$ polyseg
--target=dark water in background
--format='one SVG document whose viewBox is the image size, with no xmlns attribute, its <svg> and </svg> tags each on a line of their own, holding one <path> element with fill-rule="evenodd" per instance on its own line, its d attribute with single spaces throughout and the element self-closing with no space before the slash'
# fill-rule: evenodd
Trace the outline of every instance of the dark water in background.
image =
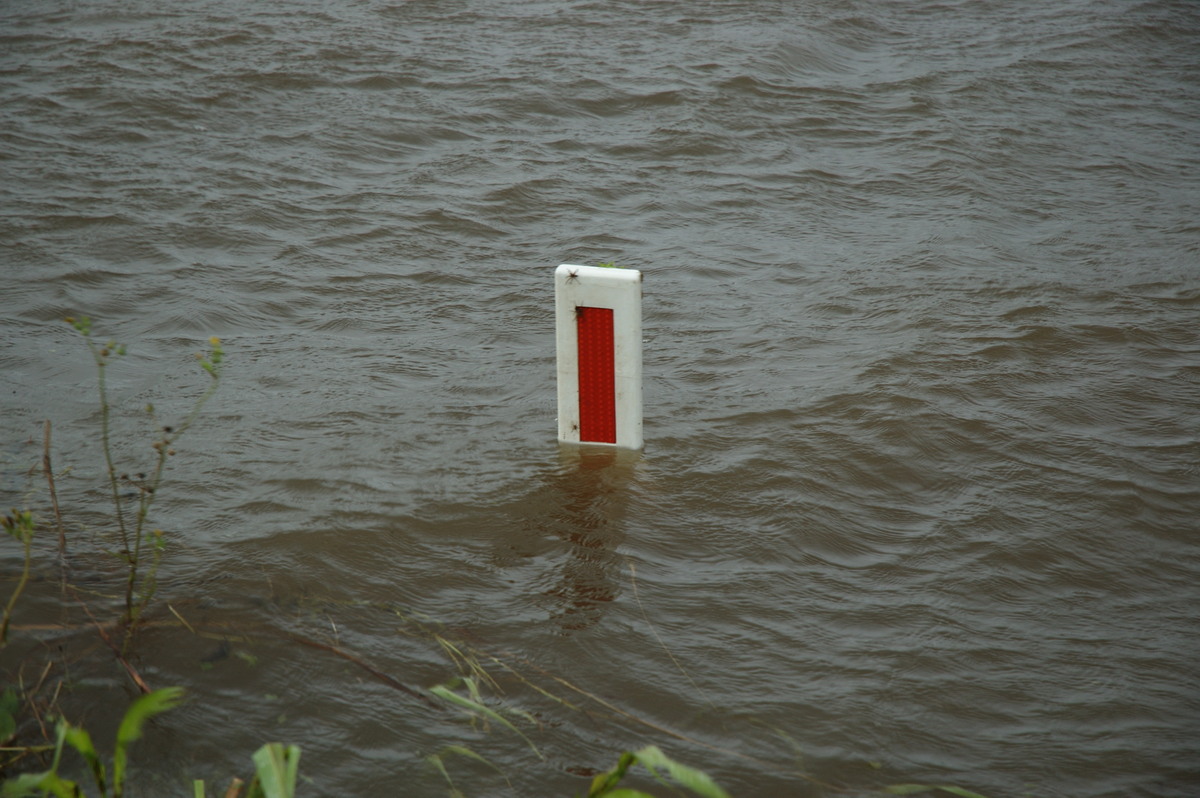
<svg viewBox="0 0 1200 798">
<path fill-rule="evenodd" d="M 134 411 L 151 400 L 165 418 L 182 415 L 205 378 L 189 359 L 210 334 L 223 337 L 228 356 L 223 386 L 174 461 L 155 516 L 171 539 L 153 626 L 139 645 L 137 663 L 153 686 L 185 685 L 193 696 L 143 743 L 145 794 L 188 794 L 186 776 L 225 782 L 266 739 L 300 743 L 308 795 L 446 795 L 445 780 L 422 758 L 458 743 L 489 759 L 446 758 L 456 786 L 468 795 L 574 795 L 623 748 L 655 742 L 742 796 L 853 795 L 893 782 L 956 783 L 992 796 L 1188 796 L 1200 789 L 1196 530 L 1200 500 L 1200 6 L 1192 2 L 638 2 L 482 0 L 387 2 L 9 2 L 0 3 L 0 318 L 5 503 L 49 509 L 38 466 L 43 418 L 54 419 L 59 489 L 78 552 L 101 549 L 105 503 L 91 360 L 61 317 L 85 313 L 132 350 L 110 373 L 124 463 L 149 450 Z M 574 456 L 554 444 L 552 268 L 604 260 L 645 270 L 646 452 L 627 462 Z M 443 636 L 521 670 L 526 683 L 491 660 L 490 706 L 536 714 L 542 729 L 510 714 L 546 759 L 510 731 L 427 706 L 360 665 L 421 689 L 450 681 L 457 665 L 415 617 L 445 624 Z M 53 584 L 39 583 L 22 603 L 3 669 L 27 679 L 47 658 L 35 640 L 95 647 L 93 633 L 28 628 L 63 617 Z M 115 667 L 90 676 L 81 653 L 71 699 L 100 728 L 125 705 L 129 682 Z M 166 626 L 168 603 L 208 638 Z M 3 558 L 7 594 L 21 563 L 11 542 Z M 346 657 L 286 636 L 340 646 Z M 39 573 L 55 574 L 47 542 Z"/>
</svg>

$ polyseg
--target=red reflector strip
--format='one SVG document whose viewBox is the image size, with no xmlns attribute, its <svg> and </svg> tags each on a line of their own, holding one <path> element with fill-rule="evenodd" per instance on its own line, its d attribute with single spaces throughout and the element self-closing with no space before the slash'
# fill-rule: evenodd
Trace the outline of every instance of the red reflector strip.
<svg viewBox="0 0 1200 798">
<path fill-rule="evenodd" d="M 616 443 L 615 375 L 614 354 L 613 309 L 578 306 L 576 312 L 578 351 L 580 438 L 582 442 Z"/>
</svg>

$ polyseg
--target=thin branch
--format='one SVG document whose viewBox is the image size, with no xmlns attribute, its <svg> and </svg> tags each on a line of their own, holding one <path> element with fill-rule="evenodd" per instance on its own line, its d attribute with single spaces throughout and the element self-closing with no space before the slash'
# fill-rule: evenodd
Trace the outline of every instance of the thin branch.
<svg viewBox="0 0 1200 798">
<path fill-rule="evenodd" d="M 122 665 L 133 682 L 143 694 L 151 693 L 151 689 L 138 672 L 126 658 L 121 650 L 111 639 L 103 627 L 96 619 L 89 607 L 82 599 L 75 595 L 77 601 L 91 620 L 96 630 L 103 641 L 111 650 L 118 661 Z M 72 590 L 73 596 L 76 591 Z"/>
<path fill-rule="evenodd" d="M 329 652 L 341 657 L 360 667 L 384 683 L 421 701 L 432 708 L 442 709 L 442 706 L 427 696 L 405 685 L 389 675 L 379 670 L 355 655 L 341 648 L 295 634 L 287 634 L 288 638 L 298 643 Z"/>
<path fill-rule="evenodd" d="M 44 424 L 44 435 L 43 468 L 48 484 L 51 501 L 59 537 L 59 554 L 61 563 L 65 568 L 66 560 L 66 533 L 57 496 L 51 458 L 51 422 L 48 418 Z"/>
</svg>

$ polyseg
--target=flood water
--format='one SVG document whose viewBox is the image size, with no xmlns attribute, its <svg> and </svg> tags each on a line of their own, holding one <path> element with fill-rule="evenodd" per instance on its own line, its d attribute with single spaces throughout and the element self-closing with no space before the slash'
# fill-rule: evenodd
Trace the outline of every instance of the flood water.
<svg viewBox="0 0 1200 798">
<path fill-rule="evenodd" d="M 270 739 L 301 745 L 302 795 L 448 795 L 452 787 L 428 758 L 437 755 L 464 796 L 575 796 L 624 750 L 654 743 L 739 796 L 862 796 L 896 783 L 954 784 L 990 796 L 1194 796 L 1200 782 L 1200 553 L 1200 5 L 1188 0 L 1016 2 L 469 0 L 16 2 L 0 2 L 0 243 L 3 506 L 29 506 L 42 522 L 33 574 L 0 661 L 6 683 L 63 685 L 60 705 L 103 735 L 136 692 L 78 604 L 60 594 L 47 484 L 41 473 L 43 420 L 51 419 L 57 484 L 81 599 L 101 618 L 116 617 L 119 589 L 92 360 L 63 316 L 92 316 L 96 337 L 129 346 L 108 370 L 118 468 L 146 469 L 154 435 L 142 407 L 178 424 L 209 380 L 192 359 L 215 334 L 227 352 L 220 389 L 176 448 L 152 517 L 167 541 L 157 596 L 130 660 L 151 687 L 185 686 L 189 703 L 159 718 L 134 755 L 136 795 L 190 795 L 191 777 L 223 788 Z M 604 260 L 644 270 L 645 450 L 639 456 L 561 449 L 555 441 L 553 268 Z M 473 673 L 481 701 L 513 725 L 475 718 L 428 691 Z M 21 547 L 6 538 L 0 561 L 6 598 L 21 571 Z"/>
</svg>

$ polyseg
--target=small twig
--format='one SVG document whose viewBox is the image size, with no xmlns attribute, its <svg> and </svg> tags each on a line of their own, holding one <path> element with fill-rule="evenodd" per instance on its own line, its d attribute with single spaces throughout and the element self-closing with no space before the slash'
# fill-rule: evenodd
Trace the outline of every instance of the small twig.
<svg viewBox="0 0 1200 798">
<path fill-rule="evenodd" d="M 47 729 L 34 699 L 41 689 L 54 663 L 48 661 L 39 678 L 34 686 L 26 695 L 28 696 L 27 703 L 44 737 L 48 738 Z M 61 679 L 59 683 L 56 687 L 54 696 L 51 699 L 49 706 L 53 706 L 57 699 L 58 693 L 61 688 L 62 684 Z"/>
<path fill-rule="evenodd" d="M 288 634 L 287 637 L 298 643 L 329 652 L 341 657 L 357 665 L 384 683 L 421 701 L 432 708 L 439 709 L 444 708 L 432 699 L 425 695 L 405 685 L 389 675 L 379 670 L 355 655 L 338 647 L 307 638 L 294 634 Z"/>
<path fill-rule="evenodd" d="M 197 634 L 196 630 L 188 622 L 169 602 L 167 606 L 170 611 L 193 635 Z"/>
<path fill-rule="evenodd" d="M 509 661 L 519 662 L 525 667 L 598 704 L 610 712 L 609 719 L 617 721 L 621 720 L 649 728 L 660 734 L 668 736 L 693 745 L 751 762 L 765 769 L 775 769 L 775 764 L 756 756 L 707 742 L 658 724 L 627 711 L 591 692 L 537 665 L 525 657 L 501 650 L 484 655 L 516 676 L 527 684 L 531 684 Z M 789 771 L 792 775 L 815 785 L 831 790 L 831 786 L 803 772 Z M 560 702 L 591 715 L 591 711 L 576 707 L 563 699 L 550 695 Z M 541 693 L 549 695 L 546 691 L 537 688 Z"/>
<path fill-rule="evenodd" d="M 57 496 L 51 461 L 51 422 L 48 418 L 44 424 L 44 434 L 43 469 L 48 482 L 50 496 L 54 513 L 59 536 L 59 554 L 62 565 L 66 566 L 66 533 Z"/>
<path fill-rule="evenodd" d="M 40 691 L 53 666 L 53 661 L 48 661 L 36 683 L 29 694 L 34 695 Z"/>
<path fill-rule="evenodd" d="M 151 693 L 151 689 L 132 665 L 124 656 L 120 648 L 114 644 L 102 626 L 96 619 L 87 604 L 75 596 L 77 601 L 91 620 L 102 640 L 112 651 L 115 656 L 140 691 L 144 694 Z"/>
<path fill-rule="evenodd" d="M 676 667 L 687 679 L 713 710 L 720 710 L 704 690 L 697 684 L 690 674 L 677 659 L 660 635 L 657 629 L 651 620 L 639 596 L 636 566 L 632 560 L 626 557 L 626 563 L 629 568 L 631 584 L 634 598 L 648 627 L 659 644 Z"/>
</svg>

